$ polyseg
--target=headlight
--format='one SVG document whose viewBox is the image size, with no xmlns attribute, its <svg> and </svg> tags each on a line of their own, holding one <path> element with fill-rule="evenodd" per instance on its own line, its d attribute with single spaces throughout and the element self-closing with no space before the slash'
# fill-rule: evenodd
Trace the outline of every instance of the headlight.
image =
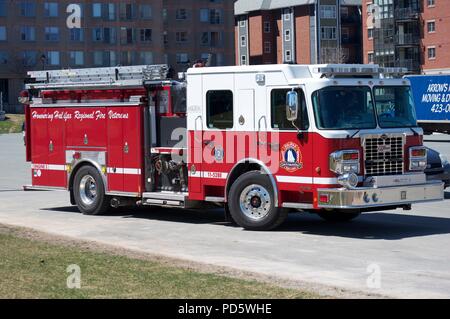
<svg viewBox="0 0 450 319">
<path fill-rule="evenodd" d="M 345 150 L 343 151 L 334 152 L 330 156 L 330 170 L 335 173 L 339 175 L 350 173 L 360 174 L 360 158 L 359 151 L 355 150 Z"/>
<path fill-rule="evenodd" d="M 409 151 L 410 159 L 410 163 L 409 167 L 411 171 L 424 171 L 427 167 L 427 152 L 428 152 L 426 148 L 422 146 L 418 146 L 420 147 L 411 147 Z"/>
<path fill-rule="evenodd" d="M 444 167 L 449 164 L 448 158 L 444 155 L 443 154 L 439 154 L 439 156 L 441 160 L 442 166 Z"/>
</svg>

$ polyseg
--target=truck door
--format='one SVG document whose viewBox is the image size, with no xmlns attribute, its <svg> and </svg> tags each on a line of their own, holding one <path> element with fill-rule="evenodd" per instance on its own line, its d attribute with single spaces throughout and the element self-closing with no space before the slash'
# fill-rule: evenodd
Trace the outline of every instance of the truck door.
<svg viewBox="0 0 450 319">
<path fill-rule="evenodd" d="M 290 201 L 299 203 L 312 201 L 313 167 L 313 152 L 316 151 L 313 147 L 313 139 L 309 129 L 310 125 L 306 103 L 305 92 L 303 88 L 296 89 L 299 100 L 299 112 L 301 115 L 294 124 L 288 121 L 286 117 L 286 95 L 292 88 L 280 88 L 274 87 L 268 89 L 267 98 L 270 103 L 270 118 L 269 125 L 271 132 L 271 145 L 278 144 L 279 162 L 278 168 L 276 176 L 279 186 L 279 191 L 287 195 L 281 200 L 285 201 Z"/>
<path fill-rule="evenodd" d="M 47 120 L 48 113 L 46 108 L 31 108 L 31 117 L 30 126 L 32 141 L 31 140 L 32 150 L 32 186 L 48 186 L 49 174 L 50 173 L 47 169 L 48 161 L 49 138 L 48 133 L 48 118 Z"/>
<path fill-rule="evenodd" d="M 220 197 L 224 195 L 220 189 L 225 185 L 228 174 L 227 163 L 230 156 L 229 152 L 234 152 L 234 148 L 227 146 L 237 129 L 237 124 L 235 120 L 237 112 L 236 97 L 234 86 L 234 74 L 208 74 L 203 76 L 203 97 L 205 101 L 203 127 L 204 127 L 203 138 L 202 180 L 203 190 L 208 189 L 207 195 Z M 251 96 L 251 91 L 242 93 L 247 97 Z"/>
</svg>

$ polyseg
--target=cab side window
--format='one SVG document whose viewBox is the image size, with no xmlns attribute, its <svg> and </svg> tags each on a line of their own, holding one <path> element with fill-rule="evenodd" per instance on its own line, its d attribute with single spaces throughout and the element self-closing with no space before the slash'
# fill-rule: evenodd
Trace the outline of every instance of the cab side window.
<svg viewBox="0 0 450 319">
<path fill-rule="evenodd" d="M 207 117 L 207 124 L 208 128 L 213 129 L 229 129 L 233 128 L 233 95 L 232 91 L 224 90 L 217 90 L 213 91 L 208 91 L 206 95 Z"/>
<path fill-rule="evenodd" d="M 309 130 L 309 121 L 307 113 L 306 100 L 304 92 L 300 89 L 296 90 L 298 94 L 299 102 L 299 118 L 295 122 L 295 126 L 291 122 L 287 120 L 286 115 L 286 95 L 292 89 L 273 89 L 271 92 L 271 120 L 273 129 L 282 130 L 296 130 L 296 126 L 302 130 Z"/>
</svg>

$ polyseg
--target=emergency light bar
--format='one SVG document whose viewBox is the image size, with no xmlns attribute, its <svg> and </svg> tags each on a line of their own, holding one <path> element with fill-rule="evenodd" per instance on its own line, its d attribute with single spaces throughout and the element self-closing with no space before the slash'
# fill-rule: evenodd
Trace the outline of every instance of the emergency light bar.
<svg viewBox="0 0 450 319">
<path fill-rule="evenodd" d="M 348 65 L 349 66 L 341 65 L 336 65 L 334 66 L 326 66 L 313 68 L 313 72 L 317 74 L 322 74 L 323 77 L 329 78 L 339 76 L 374 76 L 378 77 L 387 76 L 402 76 L 407 73 L 407 68 L 398 68 L 388 67 L 386 68 L 375 65 L 373 67 L 365 65 L 356 66 Z"/>
</svg>

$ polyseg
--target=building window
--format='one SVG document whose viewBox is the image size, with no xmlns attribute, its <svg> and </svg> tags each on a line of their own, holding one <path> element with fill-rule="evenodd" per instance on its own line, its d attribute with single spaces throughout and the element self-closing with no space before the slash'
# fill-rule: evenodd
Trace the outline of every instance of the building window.
<svg viewBox="0 0 450 319">
<path fill-rule="evenodd" d="M 22 52 L 23 62 L 24 66 L 28 66 L 28 67 L 37 65 L 36 64 L 37 51 L 24 51 Z"/>
<path fill-rule="evenodd" d="M 25 27 L 21 27 L 21 40 L 24 41 L 34 41 L 36 40 L 36 36 L 35 27 L 27 26 L 23 26 Z"/>
<path fill-rule="evenodd" d="M 218 9 L 211 9 L 210 12 L 210 24 L 221 24 L 222 22 L 222 11 Z"/>
<path fill-rule="evenodd" d="M 285 41 L 287 42 L 291 41 L 291 33 L 289 29 L 287 30 L 285 30 Z"/>
<path fill-rule="evenodd" d="M 135 16 L 135 4 L 127 3 L 120 3 L 120 19 L 123 20 L 133 20 Z"/>
<path fill-rule="evenodd" d="M 3 17 L 7 16 L 7 5 L 6 0 L 0 0 L 0 16 Z"/>
<path fill-rule="evenodd" d="M 285 53 L 285 62 L 292 62 L 292 55 L 290 50 L 286 50 Z"/>
<path fill-rule="evenodd" d="M 106 8 L 107 12 L 105 13 L 108 20 L 113 21 L 115 21 L 117 17 L 116 14 L 116 5 L 114 3 L 110 3 L 108 4 L 107 4 L 105 8 Z"/>
<path fill-rule="evenodd" d="M 350 32 L 349 28 L 345 27 L 342 27 L 341 30 L 341 35 L 342 41 L 347 42 L 349 41 L 350 37 Z"/>
<path fill-rule="evenodd" d="M 58 17 L 58 3 L 56 2 L 45 2 L 44 5 L 45 16 L 48 17 Z"/>
<path fill-rule="evenodd" d="M 321 5 L 320 8 L 320 17 L 326 19 L 335 19 L 336 17 L 336 6 L 334 5 Z"/>
<path fill-rule="evenodd" d="M 368 55 L 368 62 L 369 64 L 373 64 L 374 62 L 374 54 L 373 52 L 369 52 Z"/>
<path fill-rule="evenodd" d="M 121 45 L 122 44 L 133 44 L 134 42 L 135 37 L 134 36 L 134 30 L 133 28 L 121 27 L 120 32 Z"/>
<path fill-rule="evenodd" d="M 427 3 L 428 7 L 434 7 L 435 5 L 435 0 L 427 0 Z"/>
<path fill-rule="evenodd" d="M 208 91 L 206 95 L 207 120 L 207 124 L 208 128 L 213 129 L 219 129 L 221 130 L 232 129 L 234 125 L 233 120 L 233 95 L 232 91 L 224 90 Z"/>
<path fill-rule="evenodd" d="M 92 17 L 95 18 L 101 18 L 102 16 L 102 3 L 93 3 L 92 6 Z"/>
<path fill-rule="evenodd" d="M 265 23 L 264 21 L 264 33 L 270 33 L 271 31 L 271 23 L 270 21 L 266 21 Z"/>
<path fill-rule="evenodd" d="M 94 51 L 93 54 L 93 61 L 95 66 L 104 66 L 103 52 L 101 51 Z"/>
<path fill-rule="evenodd" d="M 185 31 L 181 31 L 183 32 L 176 32 L 176 41 L 179 43 L 186 43 L 187 41 L 187 32 Z"/>
<path fill-rule="evenodd" d="M 436 24 L 434 20 L 432 21 L 428 21 L 427 24 L 427 29 L 428 33 L 435 33 L 436 31 Z"/>
<path fill-rule="evenodd" d="M 246 47 L 247 45 L 246 36 L 241 36 L 241 47 Z"/>
<path fill-rule="evenodd" d="M 22 16 L 27 17 L 34 17 L 36 14 L 36 5 L 34 1 L 22 1 L 20 5 L 20 11 Z"/>
<path fill-rule="evenodd" d="M 151 42 L 152 40 L 152 29 L 145 28 L 147 29 L 141 29 L 140 32 L 140 38 L 141 42 Z"/>
<path fill-rule="evenodd" d="M 336 27 L 321 27 L 321 36 L 322 40 L 336 40 Z"/>
<path fill-rule="evenodd" d="M 45 40 L 48 41 L 59 41 L 59 28 L 57 27 L 45 27 Z"/>
<path fill-rule="evenodd" d="M 247 22 L 243 17 L 239 22 L 239 26 L 242 28 L 246 27 L 247 23 Z"/>
<path fill-rule="evenodd" d="M 186 20 L 187 18 L 187 10 L 183 8 L 181 8 L 176 10 L 176 19 L 179 20 Z"/>
<path fill-rule="evenodd" d="M 7 39 L 7 30 L 5 26 L 0 26 L 0 41 L 6 41 Z"/>
<path fill-rule="evenodd" d="M 80 42 L 84 41 L 84 30 L 80 28 L 74 28 L 69 30 L 70 34 L 70 41 L 76 42 Z"/>
<path fill-rule="evenodd" d="M 60 64 L 60 52 L 58 51 L 50 51 L 48 52 L 47 53 L 47 61 L 48 65 L 53 66 L 59 66 Z"/>
<path fill-rule="evenodd" d="M 428 59 L 432 60 L 436 59 L 436 47 L 429 47 L 427 48 L 428 54 Z"/>
<path fill-rule="evenodd" d="M 9 55 L 8 52 L 2 51 L 0 51 L 0 64 L 7 64 L 9 59 Z"/>
<path fill-rule="evenodd" d="M 289 8 L 285 9 L 283 9 L 283 17 L 285 21 L 287 21 L 291 20 L 291 9 Z"/>
<path fill-rule="evenodd" d="M 69 57 L 70 65 L 75 66 L 83 66 L 84 64 L 84 52 L 82 51 L 72 51 L 69 53 Z"/>
<path fill-rule="evenodd" d="M 148 20 L 152 19 L 152 9 L 151 5 L 147 4 L 142 4 L 140 8 L 140 18 L 144 20 Z"/>
<path fill-rule="evenodd" d="M 242 55 L 241 58 L 241 65 L 247 65 L 247 56 L 246 55 Z"/>
<path fill-rule="evenodd" d="M 368 39 L 373 39 L 374 37 L 374 30 L 375 29 L 371 28 L 369 29 L 368 30 Z"/>
<path fill-rule="evenodd" d="M 264 53 L 269 54 L 271 53 L 271 48 L 272 46 L 270 41 L 266 41 L 265 43 L 264 41 Z"/>
<path fill-rule="evenodd" d="M 189 63 L 189 55 L 186 53 L 177 53 L 176 56 L 176 62 L 179 64 L 184 64 Z"/>
<path fill-rule="evenodd" d="M 210 11 L 211 10 L 203 8 L 205 9 L 200 9 L 200 22 L 209 22 L 209 15 Z"/>
<path fill-rule="evenodd" d="M 152 65 L 154 63 L 153 60 L 153 53 L 148 51 L 144 52 L 140 52 L 140 63 L 146 65 Z"/>
</svg>

